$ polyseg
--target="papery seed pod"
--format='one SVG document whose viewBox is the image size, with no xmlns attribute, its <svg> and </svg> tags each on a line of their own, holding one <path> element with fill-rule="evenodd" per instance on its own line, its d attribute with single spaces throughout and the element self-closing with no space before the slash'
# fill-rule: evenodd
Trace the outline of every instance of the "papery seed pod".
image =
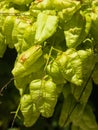
<svg viewBox="0 0 98 130">
<path fill-rule="evenodd" d="M 55 60 L 59 67 L 62 74 L 64 78 L 70 82 L 71 82 L 79 86 L 80 85 L 81 85 L 83 81 L 82 80 L 82 63 L 78 55 L 76 50 L 72 48 L 73 49 L 68 49 L 68 50 L 57 56 L 56 60 Z"/>
<path fill-rule="evenodd" d="M 52 77 L 54 82 L 57 84 L 67 83 L 66 82 L 66 81 L 60 71 L 58 64 L 54 61 L 55 62 L 50 63 L 47 67 L 47 73 Z"/>
<path fill-rule="evenodd" d="M 41 79 L 43 80 L 39 79 L 33 80 L 30 84 L 30 94 L 32 98 L 32 100 L 36 105 L 42 116 L 47 117 L 47 118 L 52 116 L 54 111 L 54 108 L 56 104 L 58 95 L 56 87 L 56 85 L 52 80 L 47 77 L 48 78 L 43 79 L 45 78 Z"/>
<path fill-rule="evenodd" d="M 4 22 L 3 28 L 3 32 L 5 36 L 6 42 L 6 43 L 10 48 L 14 48 L 14 44 L 12 40 L 12 33 L 14 25 L 15 20 L 15 16 L 7 16 Z"/>
<path fill-rule="evenodd" d="M 35 125 L 35 123 L 39 117 L 40 115 L 40 114 L 32 100 L 31 96 L 28 94 L 26 94 L 22 96 L 20 102 L 20 109 L 23 115 L 24 119 L 24 125 L 27 127 L 29 127 L 33 125 L 34 123 Z"/>
<path fill-rule="evenodd" d="M 24 38 L 24 34 L 27 28 L 31 26 L 30 25 L 31 19 L 28 19 L 27 16 L 23 15 L 22 17 L 19 12 L 19 14 L 17 14 L 20 16 L 18 17 L 16 17 L 13 30 L 12 33 L 12 40 L 15 45 L 15 49 L 16 49 L 18 53 L 22 53 L 24 50 L 23 46 L 25 46 L 22 44 L 28 44 L 23 42 Z"/>
<path fill-rule="evenodd" d="M 36 30 L 36 23 L 34 23 L 34 24 L 29 26 L 25 29 L 23 37 L 26 42 L 28 46 L 27 47 L 33 45 L 34 45 L 35 36 Z M 29 44 L 30 45 L 28 45 L 28 44 Z"/>
<path fill-rule="evenodd" d="M 32 46 L 32 47 L 25 51 L 21 54 L 19 56 L 12 71 L 12 74 L 16 77 L 23 77 L 33 72 L 38 71 L 38 67 L 40 70 L 41 65 L 44 63 L 42 59 L 43 58 L 39 59 L 40 58 L 42 54 L 42 50 L 40 45 L 35 45 L 37 46 Z M 33 70 L 33 66 L 34 64 L 34 68 Z M 40 64 L 41 61 L 42 64 Z M 37 62 L 39 63 L 36 63 Z"/>
<path fill-rule="evenodd" d="M 58 24 L 58 17 L 56 16 L 48 15 L 44 13 L 39 13 L 37 19 L 37 21 L 36 26 L 37 24 L 35 39 L 35 43 L 43 43 L 43 41 L 44 41 L 54 34 L 57 28 Z"/>
</svg>

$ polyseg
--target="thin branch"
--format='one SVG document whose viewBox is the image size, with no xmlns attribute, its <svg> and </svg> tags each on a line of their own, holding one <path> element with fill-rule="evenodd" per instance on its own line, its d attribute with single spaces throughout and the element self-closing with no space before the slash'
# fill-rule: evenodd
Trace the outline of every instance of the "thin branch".
<svg viewBox="0 0 98 130">
<path fill-rule="evenodd" d="M 3 96 L 3 94 L 2 94 L 4 90 L 5 89 L 6 89 L 9 84 L 15 79 L 13 78 L 12 78 L 1 88 L 0 92 L 0 96 Z"/>
<path fill-rule="evenodd" d="M 15 113 L 11 126 L 11 128 L 13 128 L 16 117 L 19 117 L 18 114 L 20 107 L 20 102 L 18 106 L 18 107 Z"/>
</svg>

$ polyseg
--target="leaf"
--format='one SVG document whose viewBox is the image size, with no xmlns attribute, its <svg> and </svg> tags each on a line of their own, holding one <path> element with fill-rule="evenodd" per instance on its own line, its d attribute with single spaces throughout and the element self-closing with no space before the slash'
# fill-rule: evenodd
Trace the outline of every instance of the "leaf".
<svg viewBox="0 0 98 130">
<path fill-rule="evenodd" d="M 24 125 L 27 127 L 29 127 L 33 125 L 34 123 L 35 125 L 35 123 L 39 117 L 40 114 L 35 105 L 32 101 L 32 99 L 30 95 L 28 94 L 26 94 L 22 96 L 21 99 L 20 103 L 21 105 L 20 109 L 23 115 L 24 119 Z"/>
</svg>

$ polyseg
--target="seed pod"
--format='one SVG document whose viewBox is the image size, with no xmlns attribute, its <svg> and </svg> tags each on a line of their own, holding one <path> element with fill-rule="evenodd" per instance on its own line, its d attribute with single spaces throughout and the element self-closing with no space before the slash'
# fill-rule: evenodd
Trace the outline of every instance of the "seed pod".
<svg viewBox="0 0 98 130">
<path fill-rule="evenodd" d="M 40 115 L 40 114 L 35 105 L 32 101 L 32 99 L 30 95 L 28 94 L 26 94 L 22 96 L 20 102 L 20 109 L 23 115 L 24 119 L 24 124 L 26 127 L 30 127 L 31 126 L 36 122 Z"/>
<path fill-rule="evenodd" d="M 38 58 L 40 58 L 42 54 L 42 50 L 40 45 L 35 45 L 37 46 L 32 46 L 32 47 L 25 51 L 21 54 L 19 56 L 16 62 L 13 71 L 12 69 L 12 74 L 16 77 L 23 77 L 33 72 L 39 71 L 37 70 L 40 69 L 44 62 L 43 62 L 42 58 L 40 59 Z M 34 69 L 33 67 L 34 64 Z"/>
<path fill-rule="evenodd" d="M 15 16 L 7 16 L 4 22 L 3 28 L 3 32 L 5 36 L 6 42 L 7 45 L 11 48 L 15 47 L 14 46 L 14 44 L 12 40 L 12 33 L 14 25 L 15 20 Z"/>
<path fill-rule="evenodd" d="M 57 56 L 56 60 L 55 60 L 57 63 L 64 78 L 70 82 L 71 82 L 79 86 L 81 85 L 83 81 L 82 80 L 82 63 L 75 49 L 71 48 L 73 49 L 69 49 L 61 54 Z"/>
<path fill-rule="evenodd" d="M 30 84 L 30 94 L 32 98 L 32 100 L 36 105 L 42 116 L 47 117 L 51 117 L 53 114 L 55 105 L 56 105 L 58 94 L 56 89 L 56 85 L 52 80 L 47 77 L 47 78 L 40 80 L 42 79 L 33 80 Z"/>
<path fill-rule="evenodd" d="M 58 20 L 57 16 L 48 15 L 44 13 L 39 13 L 37 19 L 37 25 L 35 39 L 35 43 L 41 43 L 47 39 L 54 34 L 58 25 Z"/>
<path fill-rule="evenodd" d="M 58 64 L 54 61 L 54 62 L 49 64 L 47 67 L 47 73 L 52 77 L 54 82 L 57 84 L 67 83 L 66 82 L 66 81 L 62 75 L 59 68 Z"/>
</svg>

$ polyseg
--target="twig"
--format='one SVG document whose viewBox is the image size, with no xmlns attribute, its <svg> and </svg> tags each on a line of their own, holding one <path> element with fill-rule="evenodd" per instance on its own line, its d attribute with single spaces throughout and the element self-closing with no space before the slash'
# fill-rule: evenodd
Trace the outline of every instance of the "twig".
<svg viewBox="0 0 98 130">
<path fill-rule="evenodd" d="M 12 78 L 1 88 L 0 92 L 0 96 L 3 96 L 3 94 L 2 94 L 4 90 L 5 89 L 6 89 L 9 84 L 15 79 L 13 78 Z"/>
</svg>

